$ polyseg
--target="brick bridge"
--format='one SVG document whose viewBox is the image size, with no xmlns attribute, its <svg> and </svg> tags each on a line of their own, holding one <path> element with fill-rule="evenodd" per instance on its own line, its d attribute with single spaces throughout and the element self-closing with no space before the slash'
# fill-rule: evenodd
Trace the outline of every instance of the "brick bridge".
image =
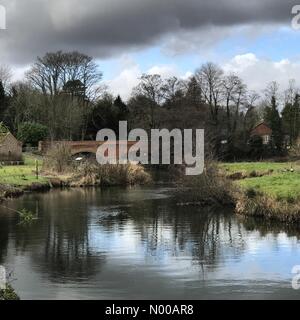
<svg viewBox="0 0 300 320">
<path fill-rule="evenodd" d="M 105 143 L 105 141 L 51 141 L 41 141 L 39 144 L 39 150 L 42 154 L 46 154 L 48 150 L 55 146 L 62 145 L 69 147 L 73 156 L 79 154 L 96 154 L 97 150 L 101 145 Z M 126 141 L 116 141 L 117 158 L 119 153 L 119 148 L 121 145 L 126 143 Z M 127 152 L 128 152 L 130 148 L 136 144 L 136 142 L 127 141 Z"/>
</svg>

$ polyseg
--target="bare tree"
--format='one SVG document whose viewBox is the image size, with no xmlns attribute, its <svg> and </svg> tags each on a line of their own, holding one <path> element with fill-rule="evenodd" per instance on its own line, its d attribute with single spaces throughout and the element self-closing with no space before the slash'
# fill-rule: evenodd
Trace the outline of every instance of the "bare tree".
<svg viewBox="0 0 300 320">
<path fill-rule="evenodd" d="M 145 98 L 148 103 L 148 105 L 150 109 L 150 128 L 154 128 L 157 125 L 155 115 L 155 109 L 160 105 L 163 100 L 163 89 L 162 91 L 163 84 L 163 80 L 161 76 L 156 74 L 152 75 L 143 74 L 140 80 L 140 81 L 139 85 L 135 88 L 134 87 L 133 94 L 135 96 L 141 96 Z"/>
<path fill-rule="evenodd" d="M 268 101 L 268 104 L 270 104 L 273 98 L 274 100 L 275 98 L 275 102 L 279 102 L 281 97 L 279 88 L 280 89 L 279 85 L 277 81 L 273 81 L 268 84 L 266 89 L 264 91 L 266 100 Z"/>
<path fill-rule="evenodd" d="M 81 89 L 85 98 L 90 98 L 97 87 L 97 83 L 101 80 L 102 74 L 98 69 L 98 67 L 93 58 L 75 51 L 73 52 L 64 53 L 61 51 L 54 53 L 48 53 L 43 57 L 38 57 L 37 60 L 33 65 L 30 71 L 26 75 L 28 79 L 32 84 L 35 87 L 42 91 L 45 95 L 56 96 L 62 92 L 65 86 L 74 83 L 78 86 L 78 83 L 81 83 Z"/>
<path fill-rule="evenodd" d="M 230 75 L 225 76 L 223 80 L 223 89 L 224 101 L 226 110 L 227 126 L 227 135 L 232 143 L 235 138 L 237 127 L 238 121 L 240 117 L 241 107 L 247 104 L 246 86 L 243 82 L 237 75 L 233 74 L 228 74 Z"/>
<path fill-rule="evenodd" d="M 230 108 L 235 95 L 238 89 L 239 83 L 240 83 L 240 79 L 236 75 L 232 74 L 229 75 L 224 77 L 223 82 L 223 91 L 225 104 L 227 120 L 227 126 L 228 134 L 231 130 L 231 112 Z"/>
<path fill-rule="evenodd" d="M 1 65 L 3 66 L 0 66 L 0 80 L 2 83 L 5 90 L 8 90 L 9 85 L 11 82 L 12 76 L 12 72 L 10 67 L 5 65 Z"/>
<path fill-rule="evenodd" d="M 292 105 L 294 103 L 296 95 L 299 94 L 299 89 L 297 88 L 295 79 L 291 79 L 290 78 L 289 83 L 287 90 L 285 90 L 284 95 L 284 102 L 286 106 L 286 104 L 290 104 Z"/>
<path fill-rule="evenodd" d="M 161 88 L 163 97 L 166 103 L 176 103 L 177 98 L 181 98 L 183 96 L 184 92 L 184 83 L 176 77 L 172 77 L 165 80 L 164 83 Z"/>
<path fill-rule="evenodd" d="M 195 76 L 199 84 L 200 90 L 201 88 L 202 95 L 205 101 L 209 106 L 212 120 L 215 125 L 218 126 L 218 116 L 220 107 L 220 103 L 222 98 L 222 86 L 223 78 L 222 80 L 223 73 L 222 69 L 214 63 L 206 63 L 197 71 Z"/>
<path fill-rule="evenodd" d="M 260 99 L 260 95 L 255 91 L 252 90 L 248 92 L 246 97 L 247 101 L 246 105 L 247 109 L 248 109 L 255 106 L 256 102 Z"/>
<path fill-rule="evenodd" d="M 53 138 L 55 135 L 64 136 L 59 132 L 61 127 L 53 127 L 51 121 L 59 121 L 63 114 L 68 104 L 78 112 L 82 118 L 81 129 L 81 137 L 83 140 L 87 129 L 88 115 L 91 110 L 87 108 L 92 99 L 95 99 L 99 93 L 99 88 L 98 84 L 102 77 L 102 73 L 98 69 L 98 67 L 93 58 L 81 53 L 75 51 L 66 53 L 60 51 L 53 53 L 48 53 L 43 57 L 38 57 L 31 69 L 26 75 L 32 86 L 42 92 L 44 96 L 44 106 L 47 108 L 49 117 L 49 126 L 53 128 Z M 66 128 L 68 132 L 69 138 L 72 134 L 70 128 Z"/>
<path fill-rule="evenodd" d="M 135 90 L 140 94 L 144 96 L 155 104 L 158 105 L 162 102 L 163 95 L 162 91 L 163 81 L 161 76 L 157 74 L 151 75 L 144 74 L 140 79 L 141 80 L 139 85 L 137 86 Z"/>
<path fill-rule="evenodd" d="M 237 123 L 241 109 L 242 105 L 245 105 L 247 101 L 246 95 L 247 91 L 247 87 L 240 78 L 237 81 L 236 88 L 234 92 L 233 99 L 234 104 L 235 104 L 233 128 L 233 130 L 234 134 L 237 128 Z"/>
</svg>

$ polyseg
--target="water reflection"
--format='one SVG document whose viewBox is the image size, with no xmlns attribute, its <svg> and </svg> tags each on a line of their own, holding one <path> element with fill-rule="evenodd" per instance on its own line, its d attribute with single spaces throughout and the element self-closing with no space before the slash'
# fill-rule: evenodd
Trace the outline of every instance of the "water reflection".
<svg viewBox="0 0 300 320">
<path fill-rule="evenodd" d="M 65 298 L 84 299 L 127 298 L 131 299 L 146 298 L 203 298 L 240 298 L 281 297 L 298 298 L 296 292 L 290 289 L 291 268 L 295 264 L 300 264 L 299 243 L 299 228 L 254 220 L 237 218 L 230 210 L 192 207 L 178 207 L 171 195 L 171 189 L 154 189 L 132 188 L 103 190 L 87 189 L 56 191 L 44 194 L 29 195 L 13 201 L 9 201 L 6 205 L 17 210 L 26 209 L 36 213 L 40 219 L 27 226 L 19 225 L 17 216 L 2 208 L 0 212 L 0 263 L 13 270 L 17 279 L 15 285 L 22 298 L 41 298 L 52 299 Z"/>
</svg>

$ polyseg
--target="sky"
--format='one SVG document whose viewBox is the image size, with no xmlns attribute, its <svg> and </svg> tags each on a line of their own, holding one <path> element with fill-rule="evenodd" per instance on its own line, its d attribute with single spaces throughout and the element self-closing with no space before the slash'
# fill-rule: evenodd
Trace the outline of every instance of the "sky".
<svg viewBox="0 0 300 320">
<path fill-rule="evenodd" d="M 157 73 L 164 77 L 173 76 L 186 79 L 203 63 L 210 61 L 217 63 L 228 73 L 234 72 L 241 76 L 251 90 L 261 91 L 270 81 L 277 80 L 283 89 L 287 86 L 289 79 L 295 79 L 300 87 L 300 30 L 293 29 L 291 23 L 293 18 L 292 9 L 294 5 L 300 4 L 300 0 L 253 0 L 249 1 L 227 0 L 75 0 L 0 0 L 0 4 L 6 8 L 7 30 L 0 30 L 0 64 L 9 65 L 14 69 L 14 80 L 19 80 L 37 57 L 58 50 L 76 50 L 94 56 L 104 74 L 103 81 L 115 95 L 119 94 L 125 99 L 129 99 L 132 88 L 137 85 L 140 76 L 144 73 Z"/>
</svg>

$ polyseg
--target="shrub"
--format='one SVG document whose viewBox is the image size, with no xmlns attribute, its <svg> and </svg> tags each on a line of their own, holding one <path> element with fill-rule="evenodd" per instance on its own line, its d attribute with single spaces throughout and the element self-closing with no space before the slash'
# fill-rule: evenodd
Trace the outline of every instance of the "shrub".
<svg viewBox="0 0 300 320">
<path fill-rule="evenodd" d="M 20 300 L 19 296 L 17 294 L 10 284 L 8 284 L 5 289 L 1 290 L 0 291 L 0 300 L 8 300 L 6 301 L 13 300 Z"/>
<path fill-rule="evenodd" d="M 202 175 L 189 177 L 184 177 L 181 182 L 181 185 L 178 189 L 177 194 L 178 198 L 187 203 L 201 203 L 208 204 L 213 203 L 225 205 L 233 205 L 234 199 L 235 188 L 231 181 L 219 172 L 218 168 L 216 163 L 210 162 L 206 166 L 204 171 Z"/>
<path fill-rule="evenodd" d="M 249 217 L 262 217 L 271 220 L 276 220 L 289 223 L 299 222 L 300 218 L 300 203 L 290 203 L 289 201 L 280 199 L 281 200 L 268 196 L 259 194 L 251 199 L 247 195 L 240 193 L 238 200 L 237 198 L 236 211 L 237 214 Z"/>
<path fill-rule="evenodd" d="M 48 128 L 45 126 L 38 123 L 26 122 L 20 125 L 18 129 L 18 132 L 17 136 L 19 140 L 26 144 L 30 145 L 34 147 L 38 146 L 38 143 L 46 138 L 48 134 Z"/>
<path fill-rule="evenodd" d="M 79 165 L 73 178 L 74 182 L 73 185 L 100 185 L 104 186 L 119 185 L 125 185 L 144 184 L 149 183 L 151 179 L 150 175 L 146 172 L 143 166 L 139 165 L 134 165 L 130 164 L 124 165 L 119 164 L 113 165 L 108 164 L 106 165 L 93 164 L 89 162 L 86 162 L 80 165 Z"/>
<path fill-rule="evenodd" d="M 61 143 L 63 144 L 54 145 L 47 153 L 44 160 L 43 165 L 43 171 L 48 171 L 56 173 L 62 173 L 70 171 L 72 167 L 72 157 L 70 148 L 67 144 Z"/>
<path fill-rule="evenodd" d="M 252 136 L 249 141 L 249 157 L 253 159 L 257 159 L 261 158 L 264 152 L 264 147 L 262 138 L 259 136 Z"/>
</svg>

